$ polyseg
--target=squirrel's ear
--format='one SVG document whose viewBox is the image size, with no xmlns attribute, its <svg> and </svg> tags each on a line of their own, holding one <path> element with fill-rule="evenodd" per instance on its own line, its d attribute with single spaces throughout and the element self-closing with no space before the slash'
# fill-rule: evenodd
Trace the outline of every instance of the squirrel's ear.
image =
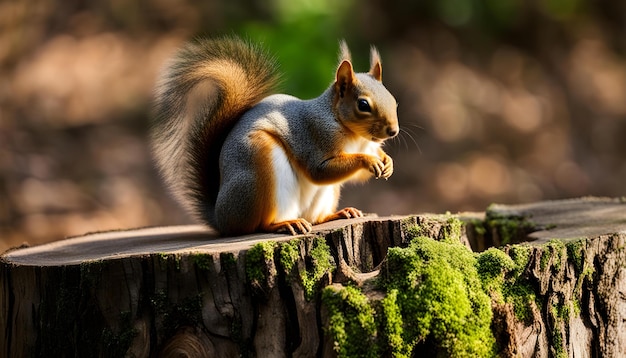
<svg viewBox="0 0 626 358">
<path fill-rule="evenodd" d="M 348 87 L 353 85 L 355 81 L 355 76 L 351 62 L 347 60 L 343 60 L 340 64 L 336 74 L 336 80 L 335 85 L 341 97 L 344 97 L 345 91 Z"/>
<path fill-rule="evenodd" d="M 382 68 L 380 56 L 378 50 L 374 47 L 372 45 L 370 52 L 370 69 L 369 74 L 379 81 L 382 81 Z"/>
<path fill-rule="evenodd" d="M 340 62 L 345 61 L 351 61 L 351 54 L 349 50 L 348 46 L 345 40 L 341 39 L 339 43 L 339 60 Z"/>
</svg>

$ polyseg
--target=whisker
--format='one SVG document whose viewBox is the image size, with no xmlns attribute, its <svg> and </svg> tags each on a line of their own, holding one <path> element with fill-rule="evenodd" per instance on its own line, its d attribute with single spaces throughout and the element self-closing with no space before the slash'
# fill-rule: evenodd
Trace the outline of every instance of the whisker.
<svg viewBox="0 0 626 358">
<path fill-rule="evenodd" d="M 401 137 L 406 149 L 406 151 L 410 151 L 408 150 L 410 149 L 409 142 L 403 132 L 401 130 L 402 135 L 398 137 Z"/>
<path fill-rule="evenodd" d="M 410 126 L 421 130 L 425 130 L 425 128 L 415 123 L 414 123 L 408 122 L 410 123 L 403 123 L 402 125 L 403 127 Z"/>
<path fill-rule="evenodd" d="M 414 143 L 420 154 L 422 154 L 422 151 L 419 145 L 416 140 L 411 133 L 407 130 L 403 128 L 399 128 L 401 132 L 406 134 L 411 140 Z M 407 151 L 408 149 L 408 141 L 407 143 Z M 405 140 L 406 142 L 406 139 Z"/>
<path fill-rule="evenodd" d="M 399 135 L 393 138 L 392 139 L 393 142 L 396 143 L 404 144 L 405 146 L 405 150 L 408 151 L 408 145 L 406 144 L 406 140 L 401 136 L 403 135 Z"/>
</svg>

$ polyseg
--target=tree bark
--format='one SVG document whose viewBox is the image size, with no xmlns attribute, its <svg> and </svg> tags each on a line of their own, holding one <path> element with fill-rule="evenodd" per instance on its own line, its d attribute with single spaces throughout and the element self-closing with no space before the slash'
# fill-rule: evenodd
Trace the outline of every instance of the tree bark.
<svg viewBox="0 0 626 358">
<path fill-rule="evenodd" d="M 520 318 L 518 301 L 509 301 L 506 293 L 499 296 L 485 285 L 484 292 L 490 296 L 492 317 L 491 331 L 497 343 L 490 353 L 505 356 L 626 356 L 626 205 L 623 199 L 588 198 L 514 206 L 491 206 L 485 214 L 427 215 L 341 220 L 317 226 L 312 234 L 296 236 L 265 234 L 220 238 L 203 226 L 154 228 L 90 234 L 35 247 L 23 247 L 5 252 L 0 259 L 0 356 L 155 357 L 181 356 L 196 357 L 283 357 L 348 356 L 349 348 L 334 326 L 333 307 L 324 298 L 327 293 L 353 287 L 362 292 L 374 320 L 370 329 L 372 352 L 391 357 L 394 348 L 381 320 L 389 319 L 381 307 L 389 293 L 380 283 L 392 274 L 387 263 L 389 248 L 406 248 L 417 235 L 447 242 L 452 238 L 477 253 L 497 244 L 502 252 L 518 261 L 519 251 L 529 253 L 521 268 L 502 271 L 503 280 L 524 286 L 535 299 L 527 303 L 526 316 Z M 435 339 L 424 334 L 409 352 L 444 352 Z"/>
</svg>

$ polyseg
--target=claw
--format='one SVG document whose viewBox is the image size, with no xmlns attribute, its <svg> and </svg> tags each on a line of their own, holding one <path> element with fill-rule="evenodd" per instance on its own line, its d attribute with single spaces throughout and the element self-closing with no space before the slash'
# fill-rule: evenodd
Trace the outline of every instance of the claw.
<svg viewBox="0 0 626 358">
<path fill-rule="evenodd" d="M 376 179 L 380 178 L 383 174 L 385 167 L 384 163 L 380 160 L 378 160 L 374 165 L 373 167 L 374 171 L 374 175 Z"/>
<path fill-rule="evenodd" d="M 306 234 L 312 230 L 312 225 L 306 220 L 302 218 L 297 218 L 299 219 L 290 220 L 274 223 L 270 225 L 265 230 L 269 232 L 288 233 L 292 235 Z"/>
<path fill-rule="evenodd" d="M 393 174 L 393 162 L 392 158 L 385 154 L 383 155 L 382 161 L 384 164 L 384 168 L 382 173 L 382 177 L 386 180 Z"/>
<path fill-rule="evenodd" d="M 320 223 L 336 220 L 341 219 L 345 219 L 363 217 L 363 213 L 359 210 L 355 208 L 351 207 L 347 207 L 343 209 L 342 209 L 331 215 L 330 215 L 319 222 Z"/>
<path fill-rule="evenodd" d="M 353 218 L 362 217 L 363 215 L 361 211 L 355 208 L 351 207 L 347 207 L 339 211 L 338 214 L 342 214 L 345 218 Z"/>
</svg>

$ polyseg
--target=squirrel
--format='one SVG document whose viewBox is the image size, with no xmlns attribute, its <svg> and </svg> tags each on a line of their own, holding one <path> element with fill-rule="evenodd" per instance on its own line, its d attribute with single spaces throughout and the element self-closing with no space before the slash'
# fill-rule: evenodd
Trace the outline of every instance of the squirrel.
<svg viewBox="0 0 626 358">
<path fill-rule="evenodd" d="M 371 67 L 368 73 L 354 73 L 350 53 L 345 41 L 340 41 L 340 61 L 333 84 L 317 98 L 306 100 L 283 94 L 273 94 L 279 80 L 276 62 L 265 50 L 248 41 L 233 36 L 212 39 L 197 39 L 184 46 L 163 70 L 155 94 L 155 122 L 152 129 L 152 145 L 157 167 L 175 197 L 196 219 L 214 228 L 222 235 L 237 235 L 258 232 L 282 232 L 294 235 L 311 232 L 312 225 L 338 219 L 364 216 L 361 211 L 352 207 L 336 210 L 342 184 L 348 181 L 364 181 L 371 177 L 388 179 L 393 173 L 393 159 L 380 148 L 384 141 L 397 135 L 399 131 L 396 100 L 382 83 L 381 57 L 375 47 L 371 47 L 370 56 Z"/>
</svg>

